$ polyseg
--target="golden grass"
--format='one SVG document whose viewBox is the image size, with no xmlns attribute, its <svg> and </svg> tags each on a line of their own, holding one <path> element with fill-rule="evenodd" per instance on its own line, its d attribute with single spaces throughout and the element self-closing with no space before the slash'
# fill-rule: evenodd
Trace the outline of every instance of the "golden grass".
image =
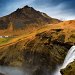
<svg viewBox="0 0 75 75">
<path fill-rule="evenodd" d="M 63 29 L 63 33 L 66 35 L 66 39 L 64 40 L 68 41 L 69 36 L 74 33 L 75 33 L 75 32 L 72 31 L 75 31 L 75 21 L 71 22 L 73 21 L 64 21 L 66 22 L 62 22 L 58 24 L 50 24 L 43 26 L 36 30 L 30 33 L 26 34 L 24 34 L 15 38 L 11 39 L 9 42 L 5 43 L 2 45 L 0 45 L 0 47 L 8 46 L 16 43 L 17 42 L 27 39 L 34 39 L 36 34 L 41 33 L 47 31 L 49 31 L 53 29 Z M 75 41 L 74 38 L 73 40 Z M 3 38 L 3 40 L 4 40 L 4 39 Z"/>
</svg>

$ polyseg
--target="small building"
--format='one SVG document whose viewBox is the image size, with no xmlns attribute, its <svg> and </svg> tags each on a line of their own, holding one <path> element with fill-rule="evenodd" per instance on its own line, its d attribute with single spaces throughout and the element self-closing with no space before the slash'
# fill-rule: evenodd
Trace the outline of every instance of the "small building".
<svg viewBox="0 0 75 75">
<path fill-rule="evenodd" d="M 10 36 L 5 36 L 5 38 L 8 38 Z"/>
<path fill-rule="evenodd" d="M 10 36 L 0 36 L 0 38 L 8 38 Z"/>
<path fill-rule="evenodd" d="M 3 38 L 3 36 L 0 36 L 0 38 Z"/>
</svg>

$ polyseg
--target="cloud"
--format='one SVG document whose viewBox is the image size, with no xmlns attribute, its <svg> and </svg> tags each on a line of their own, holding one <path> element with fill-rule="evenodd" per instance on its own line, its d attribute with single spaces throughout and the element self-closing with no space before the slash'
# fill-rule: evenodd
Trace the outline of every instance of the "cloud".
<svg viewBox="0 0 75 75">
<path fill-rule="evenodd" d="M 74 16 L 75 10 L 75 1 L 73 0 L 43 0 L 43 2 L 40 1 L 42 0 L 36 0 L 35 3 L 32 4 L 34 8 L 35 7 L 38 11 L 39 10 L 46 13 L 50 16 L 56 18 L 66 20 L 75 19 L 75 14 Z M 37 4 L 36 5 L 36 3 L 37 3 Z"/>
<path fill-rule="evenodd" d="M 9 14 L 17 9 L 22 7 L 26 5 L 30 5 L 34 0 L 12 0 L 14 1 L 8 0 L 1 0 L 0 3 L 0 8 L 1 6 L 0 11 L 0 16 L 4 16 Z"/>
<path fill-rule="evenodd" d="M 75 10 L 75 0 L 12 0 L 14 1 L 8 0 L 0 0 L 0 16 L 3 16 L 8 14 L 14 11 L 18 8 L 22 7 L 26 5 L 29 5 L 33 7 L 37 10 L 47 13 L 49 16 L 60 19 L 64 19 L 68 20 L 71 19 L 75 19 L 75 14 L 74 16 Z"/>
</svg>

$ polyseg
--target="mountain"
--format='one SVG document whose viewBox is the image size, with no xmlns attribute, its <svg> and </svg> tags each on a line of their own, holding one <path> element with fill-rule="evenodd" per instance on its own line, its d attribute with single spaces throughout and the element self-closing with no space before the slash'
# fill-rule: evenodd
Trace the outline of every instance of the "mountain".
<svg viewBox="0 0 75 75">
<path fill-rule="evenodd" d="M 56 68 L 56 66 L 62 64 L 66 55 L 68 51 L 72 45 L 75 45 L 75 20 L 66 21 L 62 22 L 60 20 L 49 17 L 48 15 L 42 12 L 38 11 L 31 7 L 27 6 L 23 7 L 25 8 L 20 8 L 15 11 L 12 13 L 6 16 L 0 18 L 0 35 L 4 37 L 5 35 L 7 38 L 0 38 L 0 65 L 11 66 L 15 66 L 22 67 L 26 70 L 30 70 L 30 75 L 51 75 L 51 74 Z M 67 66 L 68 67 L 63 70 L 61 70 L 62 75 L 66 75 L 66 72 L 68 72 L 67 69 L 71 69 L 71 68 Z M 71 64 L 72 66 L 75 65 L 75 61 L 72 63 Z M 75 69 L 75 67 L 73 67 L 73 72 Z M 74 74 L 71 72 L 68 73 L 68 75 L 71 73 Z M 11 36 L 13 37 L 8 37 L 6 36 Z M 66 70 L 65 72 L 63 71 Z M 17 36 L 18 35 L 20 36 Z M 14 37 L 15 36 L 17 37 Z"/>
<path fill-rule="evenodd" d="M 0 65 L 18 66 L 23 66 L 26 71 L 27 68 L 27 70 L 29 69 L 31 73 L 29 74 L 32 75 L 36 75 L 38 72 L 38 75 L 45 75 L 49 74 L 51 75 L 51 74 L 56 67 L 58 65 L 62 64 L 67 53 L 71 46 L 75 44 L 75 21 L 73 20 L 69 20 L 71 21 L 67 21 L 61 22 L 57 24 L 49 24 L 39 28 L 39 29 L 35 31 L 28 34 L 25 34 L 12 39 L 10 39 L 10 41 L 5 43 L 1 45 L 0 46 Z M 12 30 L 14 29 L 11 29 L 11 27 L 8 28 Z"/>
<path fill-rule="evenodd" d="M 16 30 L 25 30 L 21 32 L 23 32 L 27 30 L 31 31 L 36 29 L 41 26 L 47 24 L 57 23 L 61 21 L 60 20 L 49 17 L 48 15 L 42 12 L 38 11 L 31 7 L 27 6 L 26 6 L 22 8 L 19 8 L 15 11 L 8 15 L 0 18 L 0 30 L 2 30 L 4 31 L 0 31 L 2 32 L 2 34 L 0 33 L 0 35 L 5 34 L 9 35 L 7 34 L 10 34 L 8 32 L 10 31 L 12 35 L 13 31 L 15 36 Z"/>
</svg>

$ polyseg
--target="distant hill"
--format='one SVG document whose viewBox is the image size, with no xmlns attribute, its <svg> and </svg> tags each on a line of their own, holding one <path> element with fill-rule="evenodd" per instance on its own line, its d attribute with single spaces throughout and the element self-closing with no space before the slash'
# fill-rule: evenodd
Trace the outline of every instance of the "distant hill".
<svg viewBox="0 0 75 75">
<path fill-rule="evenodd" d="M 27 6 L 26 6 L 22 8 L 19 8 L 15 11 L 8 15 L 0 18 L 0 30 L 9 30 L 2 33 L 4 34 L 9 32 L 7 31 L 23 30 L 27 30 L 25 29 L 32 30 L 34 26 L 36 30 L 37 27 L 39 27 L 46 24 L 51 24 L 60 22 L 60 20 L 49 17 L 48 15 L 42 12 L 38 11 L 31 7 Z M 0 34 L 1 36 L 1 32 Z"/>
</svg>

